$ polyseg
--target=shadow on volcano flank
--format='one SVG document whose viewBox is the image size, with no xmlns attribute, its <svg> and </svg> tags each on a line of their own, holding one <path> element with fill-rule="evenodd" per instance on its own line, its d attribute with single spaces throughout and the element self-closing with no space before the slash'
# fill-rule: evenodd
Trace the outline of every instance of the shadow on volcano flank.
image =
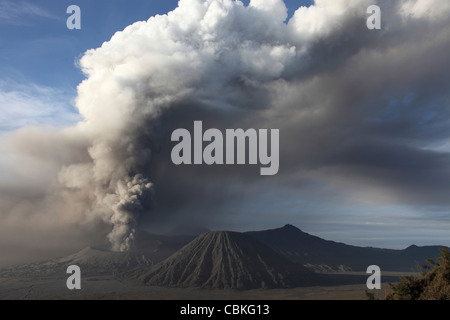
<svg viewBox="0 0 450 320">
<path fill-rule="evenodd" d="M 242 233 L 221 231 L 206 233 L 198 237 L 167 259 L 150 268 L 137 268 L 129 272 L 125 276 L 128 280 L 132 279 L 137 282 L 149 285 L 169 287 L 196 287 L 214 289 L 290 288 L 309 285 L 317 282 L 319 276 L 303 266 L 292 262 L 250 236 Z"/>
</svg>

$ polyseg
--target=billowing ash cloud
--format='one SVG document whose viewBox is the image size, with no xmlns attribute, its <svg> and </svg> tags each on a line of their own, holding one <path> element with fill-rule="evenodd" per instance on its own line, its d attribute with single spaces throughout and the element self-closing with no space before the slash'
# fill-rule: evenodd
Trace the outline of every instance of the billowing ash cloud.
<svg viewBox="0 0 450 320">
<path fill-rule="evenodd" d="M 147 173 L 151 161 L 153 136 L 158 134 L 155 128 L 158 118 L 170 108 L 187 102 L 230 113 L 237 109 L 260 108 L 265 106 L 252 106 L 260 95 L 267 94 L 264 85 L 283 75 L 287 66 L 296 59 L 296 49 L 283 34 L 287 28 L 283 22 L 287 16 L 287 9 L 281 1 L 264 2 L 254 1 L 246 8 L 240 2 L 228 1 L 181 1 L 178 8 L 167 15 L 154 17 L 145 22 L 139 22 L 118 33 L 100 48 L 87 52 L 79 63 L 87 78 L 78 88 L 77 106 L 85 121 L 79 125 L 79 129 L 87 133 L 93 143 L 89 148 L 90 162 L 73 164 L 64 167 L 59 174 L 60 181 L 65 187 L 89 190 L 93 198 L 91 212 L 114 226 L 108 237 L 114 250 L 127 250 L 131 245 L 136 224 L 140 214 L 149 208 L 152 196 L 152 185 Z"/>
<path fill-rule="evenodd" d="M 63 224 L 86 226 L 100 219 L 112 228 L 108 238 L 114 250 L 130 249 L 138 221 L 153 209 L 156 215 L 146 220 L 183 219 L 181 215 L 212 217 L 225 210 L 217 210 L 223 203 L 236 203 L 234 210 L 239 211 L 237 204 L 246 196 L 254 196 L 263 190 L 307 190 L 308 184 L 327 183 L 348 196 L 357 191 L 359 201 L 377 203 L 378 199 L 392 203 L 448 203 L 446 196 L 429 190 L 447 190 L 450 172 L 444 168 L 449 155 L 434 148 L 449 136 L 443 116 L 448 115 L 449 52 L 450 44 L 449 4 L 447 0 L 374 1 L 370 0 L 316 0 L 313 6 L 299 8 L 288 22 L 286 5 L 280 0 L 251 0 L 249 6 L 230 0 L 181 0 L 177 9 L 165 15 L 155 16 L 144 22 L 138 22 L 117 33 L 99 48 L 86 52 L 79 64 L 87 78 L 79 85 L 76 105 L 84 121 L 51 137 L 52 147 L 45 147 L 39 137 L 48 137 L 44 130 L 26 128 L 7 138 L 15 149 L 32 155 L 32 159 L 50 157 L 52 165 L 47 170 L 58 179 L 46 181 L 48 188 L 35 196 L 45 203 L 51 203 L 52 211 L 44 205 L 39 210 L 54 213 Z M 264 180 L 247 167 L 175 167 L 170 162 L 170 132 L 177 128 L 191 128 L 193 120 L 203 120 L 205 126 L 220 128 L 280 128 L 280 171 L 279 176 Z M 375 2 L 382 8 L 382 30 L 371 31 L 366 28 L 367 8 Z M 29 206 L 19 209 L 5 200 L 2 207 L 24 212 Z M 411 182 L 417 179 L 427 180 L 427 189 Z M 51 156 L 44 154 L 56 146 L 60 152 Z"/>
<path fill-rule="evenodd" d="M 151 161 L 152 152 L 151 143 L 155 122 L 166 109 L 188 100 L 224 110 L 247 107 L 244 103 L 252 91 L 258 91 L 262 82 L 281 76 L 287 61 L 295 56 L 295 48 L 283 42 L 277 43 L 265 42 L 266 34 L 257 35 L 258 31 L 253 26 L 243 23 L 248 19 L 264 20 L 272 25 L 275 33 L 280 32 L 286 17 L 286 8 L 278 1 L 267 6 L 255 1 L 250 8 L 231 1 L 181 1 L 178 8 L 166 16 L 153 17 L 147 22 L 139 22 L 118 33 L 100 48 L 86 53 L 79 63 L 88 77 L 78 88 L 77 106 L 85 121 L 78 127 L 90 137 L 92 144 L 89 148 L 90 162 L 65 166 L 59 174 L 60 182 L 67 187 L 88 190 L 93 197 L 91 212 L 114 226 L 108 237 L 114 250 L 126 250 L 130 248 L 138 218 L 143 211 L 148 210 L 152 194 L 152 185 L 146 173 Z M 275 16 L 269 13 L 272 6 Z"/>
</svg>

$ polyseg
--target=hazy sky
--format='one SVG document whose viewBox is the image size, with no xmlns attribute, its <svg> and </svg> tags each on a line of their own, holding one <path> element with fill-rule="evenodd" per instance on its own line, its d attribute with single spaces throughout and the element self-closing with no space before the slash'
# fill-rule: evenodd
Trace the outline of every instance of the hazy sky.
<svg viewBox="0 0 450 320">
<path fill-rule="evenodd" d="M 117 251 L 126 247 L 135 227 L 160 233 L 185 226 L 203 226 L 213 229 L 253 230 L 280 227 L 289 222 L 307 232 L 329 239 L 358 245 L 402 248 L 412 244 L 450 244 L 450 139 L 449 120 L 450 94 L 450 3 L 446 0 L 351 1 L 333 0 L 300 1 L 260 0 L 237 2 L 213 0 L 153 1 L 136 0 L 24 1 L 0 0 L 0 246 L 2 263 L 73 249 L 106 237 Z M 260 177 L 259 166 L 176 166 L 171 163 L 171 132 L 178 128 L 192 129 L 194 120 L 202 120 L 205 128 L 275 128 L 280 130 L 280 171 L 276 176 Z M 366 29 L 367 6 L 377 3 L 382 9 L 382 30 Z M 67 7 L 73 3 L 81 7 L 81 30 L 66 29 Z"/>
</svg>

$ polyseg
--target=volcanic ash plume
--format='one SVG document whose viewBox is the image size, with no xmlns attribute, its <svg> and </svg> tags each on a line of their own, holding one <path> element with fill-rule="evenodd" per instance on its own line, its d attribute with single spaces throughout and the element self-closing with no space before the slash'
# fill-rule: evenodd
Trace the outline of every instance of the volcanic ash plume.
<svg viewBox="0 0 450 320">
<path fill-rule="evenodd" d="M 355 178 L 358 188 L 347 187 L 348 168 L 356 168 L 352 173 L 358 178 L 362 168 L 377 168 L 372 179 L 377 180 L 380 172 L 373 156 L 365 167 L 359 150 L 373 150 L 369 153 L 390 154 L 399 150 L 391 141 L 400 141 L 417 130 L 398 132 L 398 140 L 386 139 L 384 126 L 377 130 L 378 120 L 393 112 L 384 113 L 380 106 L 390 106 L 395 99 L 380 93 L 407 89 L 415 94 L 421 111 L 426 98 L 434 101 L 434 89 L 427 93 L 428 88 L 448 83 L 448 72 L 442 67 L 448 56 L 448 14 L 450 7 L 447 0 L 374 1 L 383 7 L 383 31 L 371 31 L 366 28 L 367 8 L 375 2 L 368 0 L 316 0 L 311 7 L 300 7 L 287 22 L 287 10 L 283 0 L 251 0 L 247 7 L 241 1 L 222 0 L 180 0 L 177 8 L 168 14 L 151 17 L 148 21 L 138 22 L 117 33 L 99 48 L 87 51 L 79 63 L 87 78 L 79 85 L 76 105 L 84 121 L 53 135 L 42 129 L 20 131 L 16 136 L 20 146 L 52 174 L 42 174 L 48 188 L 35 187 L 24 202 L 25 191 L 0 192 L 0 214 L 9 218 L 2 220 L 2 230 L 37 230 L 26 226 L 39 223 L 45 224 L 42 230 L 60 230 L 61 224 L 70 230 L 73 225 L 98 226 L 94 222 L 105 221 L 110 231 L 108 238 L 114 250 L 127 250 L 131 247 L 140 217 L 151 209 L 154 188 L 158 190 L 158 199 L 176 204 L 185 215 L 184 201 L 197 201 L 195 211 L 203 199 L 219 193 L 214 189 L 207 195 L 197 189 L 190 176 L 157 169 L 165 161 L 164 154 L 170 141 L 162 141 L 161 136 L 175 127 L 193 124 L 181 123 L 189 115 L 205 121 L 196 111 L 209 112 L 212 120 L 226 128 L 235 126 L 279 128 L 284 137 L 280 148 L 285 164 L 280 175 L 314 169 L 313 175 L 322 181 L 331 179 L 330 171 L 351 191 L 361 189 L 363 179 Z M 392 180 L 390 171 L 397 177 L 399 165 L 395 164 L 386 170 L 387 183 Z M 421 160 L 424 147 L 391 158 L 398 159 L 416 152 Z M 408 113 L 419 122 L 423 126 L 422 111 Z M 12 167 L 31 168 L 11 158 Z M 47 181 L 58 172 L 58 184 Z M 232 178 L 227 189 L 238 190 Z M 42 206 L 37 207 L 35 197 L 43 197 Z M 29 187 L 31 174 L 27 173 L 24 185 Z M 339 147 L 352 136 L 350 146 Z M 319 172 L 316 162 L 326 170 Z M 155 177 L 149 176 L 151 164 Z M 205 180 L 195 182 L 203 187 Z M 385 166 L 384 160 L 377 165 Z"/>
<path fill-rule="evenodd" d="M 111 218 L 114 227 L 108 237 L 113 246 L 112 249 L 118 251 L 125 251 L 129 249 L 133 243 L 134 237 L 135 227 L 137 223 L 137 214 L 145 209 L 143 202 L 143 199 L 147 198 L 151 192 L 152 184 L 148 182 L 148 180 L 138 175 L 136 175 L 132 180 L 125 183 L 120 181 L 117 186 L 117 191 L 119 198 L 117 203 L 113 205 L 114 214 Z"/>
<path fill-rule="evenodd" d="M 152 197 L 152 185 L 147 175 L 152 153 L 151 143 L 157 118 L 168 108 L 182 101 L 187 101 L 225 110 L 237 107 L 243 109 L 248 107 L 245 101 L 249 101 L 249 92 L 258 91 L 259 83 L 279 77 L 284 70 L 284 66 L 295 54 L 293 46 L 289 44 L 281 44 L 271 38 L 281 33 L 287 10 L 282 0 L 263 4 L 256 0 L 247 8 L 241 2 L 212 0 L 206 1 L 186 0 L 180 2 L 177 9 L 167 15 L 152 17 L 146 22 L 138 22 L 117 33 L 100 48 L 88 51 L 79 62 L 87 78 L 78 88 L 77 107 L 85 120 L 77 127 L 91 138 L 92 144 L 89 149 L 90 162 L 65 166 L 59 175 L 60 181 L 68 188 L 83 190 L 91 200 L 90 215 L 97 216 L 114 226 L 108 237 L 114 250 L 128 250 L 132 244 L 136 225 L 141 214 L 149 209 Z M 252 18 L 273 27 L 267 33 L 252 26 L 244 27 Z M 268 15 L 271 7 L 276 10 L 274 15 Z M 234 33 L 237 38 L 229 37 Z"/>
<path fill-rule="evenodd" d="M 165 110 L 181 103 L 200 105 L 230 113 L 236 110 L 264 109 L 268 107 L 270 86 L 303 67 L 302 59 L 307 43 L 305 33 L 310 32 L 323 32 L 316 29 L 301 28 L 294 22 L 286 25 L 287 9 L 282 0 L 261 1 L 253 0 L 246 8 L 241 1 L 221 0 L 180 0 L 178 8 L 166 15 L 152 17 L 147 22 L 138 22 L 117 33 L 98 49 L 88 51 L 79 62 L 87 78 L 78 88 L 77 106 L 85 121 L 79 124 L 79 128 L 91 138 L 92 144 L 89 150 L 91 162 L 64 167 L 59 179 L 67 186 L 87 190 L 89 196 L 95 195 L 89 212 L 114 226 L 108 237 L 114 250 L 128 250 L 133 241 L 134 231 L 140 215 L 149 209 L 152 196 L 152 186 L 147 174 L 152 154 L 151 142 L 157 120 Z M 360 0 L 353 3 L 358 7 L 368 1 Z M 349 12 L 356 9 L 349 7 Z"/>
</svg>

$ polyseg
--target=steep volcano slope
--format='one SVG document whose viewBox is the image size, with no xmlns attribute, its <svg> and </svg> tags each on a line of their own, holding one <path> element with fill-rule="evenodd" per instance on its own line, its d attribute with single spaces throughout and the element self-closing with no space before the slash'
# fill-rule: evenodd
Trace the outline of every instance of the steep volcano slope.
<svg viewBox="0 0 450 320">
<path fill-rule="evenodd" d="M 263 243 L 278 253 L 294 262 L 309 266 L 313 266 L 315 269 L 323 271 L 342 270 L 365 271 L 369 265 L 378 265 L 383 271 L 411 271 L 415 269 L 417 263 L 424 264 L 426 259 L 438 256 L 440 246 L 434 246 L 422 247 L 412 246 L 402 250 L 396 250 L 354 246 L 322 239 L 316 236 L 310 235 L 291 225 L 287 225 L 282 228 L 262 231 L 247 232 L 246 234 Z"/>
<path fill-rule="evenodd" d="M 134 279 L 142 283 L 150 285 L 174 287 L 198 287 L 216 289 L 230 288 L 239 289 L 266 288 L 283 288 L 307 285 L 316 281 L 318 276 L 306 268 L 291 262 L 264 245 L 247 235 L 235 232 L 209 232 L 198 237 L 167 259 L 150 269 L 140 268 L 134 270 L 125 276 L 129 279 Z"/>
</svg>

